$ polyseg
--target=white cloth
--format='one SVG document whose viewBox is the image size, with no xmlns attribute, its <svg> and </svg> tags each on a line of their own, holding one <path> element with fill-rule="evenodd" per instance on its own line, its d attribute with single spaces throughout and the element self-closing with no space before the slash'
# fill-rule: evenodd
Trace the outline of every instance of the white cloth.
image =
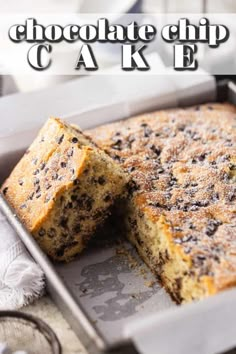
<svg viewBox="0 0 236 354">
<path fill-rule="evenodd" d="M 13 309 L 17 309 L 29 303 L 39 296 L 43 294 L 44 284 L 44 275 L 40 267 L 36 264 L 28 253 L 18 236 L 7 221 L 4 215 L 0 212 L 0 310 Z"/>
</svg>

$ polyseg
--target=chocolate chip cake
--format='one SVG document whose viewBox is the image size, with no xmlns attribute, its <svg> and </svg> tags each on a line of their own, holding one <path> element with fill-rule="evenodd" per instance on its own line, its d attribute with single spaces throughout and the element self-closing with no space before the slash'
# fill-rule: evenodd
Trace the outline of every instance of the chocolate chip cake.
<svg viewBox="0 0 236 354">
<path fill-rule="evenodd" d="M 48 120 L 31 146 L 17 165 L 2 187 L 2 192 L 42 248 L 52 259 L 60 261 L 68 261 L 83 249 L 90 237 L 109 213 L 110 208 L 116 198 L 123 194 L 127 183 L 127 179 L 120 166 L 82 134 L 80 130 L 68 125 L 60 120 L 52 118 Z"/>
<path fill-rule="evenodd" d="M 97 128 L 87 132 L 94 141 L 129 173 L 133 181 L 129 188 L 129 197 L 124 208 L 124 214 L 129 240 L 133 243 L 144 260 L 158 276 L 171 295 L 179 302 L 184 302 L 199 299 L 236 285 L 236 108 L 228 104 L 209 104 L 185 109 L 179 109 L 155 112 Z"/>
</svg>

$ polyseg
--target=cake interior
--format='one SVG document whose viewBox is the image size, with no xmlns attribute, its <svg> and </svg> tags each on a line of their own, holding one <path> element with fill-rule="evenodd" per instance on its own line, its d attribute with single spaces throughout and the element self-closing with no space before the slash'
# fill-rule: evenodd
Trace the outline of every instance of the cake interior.
<svg viewBox="0 0 236 354">
<path fill-rule="evenodd" d="M 85 247 L 89 239 L 96 229 L 105 219 L 109 214 L 109 210 L 114 201 L 122 192 L 124 181 L 122 175 L 114 176 L 114 167 L 113 162 L 102 158 L 99 153 L 92 150 L 88 150 L 85 157 L 82 162 L 83 169 L 78 179 L 74 180 L 66 189 L 62 189 L 58 194 L 55 199 L 54 205 L 47 217 L 41 224 L 37 225 L 37 229 L 32 232 L 40 245 L 53 259 L 67 261 L 71 259 Z"/>
<path fill-rule="evenodd" d="M 141 257 L 165 287 L 177 303 L 186 302 L 203 298 L 214 293 L 211 278 L 208 276 L 200 277 L 198 272 L 194 268 L 190 258 L 182 252 L 181 248 L 174 244 L 169 226 L 164 216 L 158 218 L 158 220 L 152 218 L 148 213 L 144 213 L 142 208 L 138 208 L 131 199 L 126 205 L 126 210 L 124 214 L 125 224 L 125 232 L 130 242 L 134 245 Z"/>
<path fill-rule="evenodd" d="M 235 207 L 236 195 L 236 160 L 235 107 L 228 104 L 208 104 L 184 109 L 175 109 L 149 113 L 96 128 L 87 132 L 99 147 L 103 149 L 129 173 L 135 185 L 130 190 L 123 217 L 126 221 L 126 233 L 128 238 L 137 249 L 140 255 L 162 282 L 171 295 L 179 302 L 196 300 L 236 285 L 236 240 L 235 236 L 236 222 L 236 211 Z"/>
</svg>

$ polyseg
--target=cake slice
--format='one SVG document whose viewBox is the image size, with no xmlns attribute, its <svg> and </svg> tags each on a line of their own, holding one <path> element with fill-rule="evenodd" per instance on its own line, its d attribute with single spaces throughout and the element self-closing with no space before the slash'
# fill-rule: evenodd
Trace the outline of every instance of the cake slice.
<svg viewBox="0 0 236 354">
<path fill-rule="evenodd" d="M 52 259 L 60 261 L 68 261 L 82 251 L 94 231 L 103 221 L 109 213 L 110 208 L 116 198 L 123 194 L 127 183 L 127 178 L 119 166 L 111 158 L 98 148 L 78 129 L 69 125 L 58 119 L 50 118 L 37 137 L 13 171 L 2 187 L 2 193 L 14 209 L 25 225 L 35 238 L 41 247 Z"/>
<path fill-rule="evenodd" d="M 97 128 L 88 132 L 102 150 L 103 149 L 129 173 L 133 181 L 133 185 L 129 190 L 129 197 L 123 208 L 128 238 L 133 243 L 144 260 L 160 279 L 173 298 L 178 302 L 196 300 L 236 285 L 236 108 L 228 104 L 209 104 L 185 109 L 177 109 L 155 112 Z"/>
</svg>

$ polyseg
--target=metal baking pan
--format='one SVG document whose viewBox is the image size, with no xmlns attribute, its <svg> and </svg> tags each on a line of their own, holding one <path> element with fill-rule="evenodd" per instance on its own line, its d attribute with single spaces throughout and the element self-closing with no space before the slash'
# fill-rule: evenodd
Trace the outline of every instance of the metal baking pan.
<svg viewBox="0 0 236 354">
<path fill-rule="evenodd" d="M 217 300 L 207 299 L 194 304 L 177 307 L 170 297 L 155 279 L 149 270 L 143 263 L 131 245 L 124 240 L 120 240 L 118 245 L 116 238 L 107 242 L 106 238 L 88 248 L 82 255 L 69 264 L 54 264 L 45 256 L 29 233 L 25 229 L 2 196 L 0 194 L 0 207 L 15 230 L 35 260 L 42 268 L 46 276 L 47 290 L 89 353 L 139 353 L 140 346 L 134 333 L 140 333 L 135 328 L 133 336 L 131 330 L 125 331 L 129 323 L 140 323 L 151 314 L 160 314 L 158 321 L 160 326 L 166 313 L 166 318 L 170 319 L 176 317 L 176 308 L 180 308 L 183 315 L 190 313 L 192 308 L 196 308 L 198 313 L 202 311 L 210 301 L 214 304 L 224 302 L 224 293 L 216 296 Z M 236 86 L 231 82 L 224 81 L 217 84 L 217 101 L 228 101 L 236 104 Z M 1 177 L 0 184 L 8 172 L 22 155 L 23 149 L 4 156 L 0 162 L 1 167 L 0 172 Z M 236 344 L 236 332 L 235 335 L 235 343 L 224 343 L 223 349 L 228 349 Z M 159 353 L 155 335 L 151 338 L 155 348 L 155 353 Z M 203 99 L 197 96 L 196 101 L 190 104 L 202 103 Z M 230 310 L 236 313 L 236 306 Z M 3 170 L 3 163 L 7 165 Z M 236 329 L 236 319 L 234 323 Z M 228 296 L 233 297 L 226 292 Z"/>
</svg>

